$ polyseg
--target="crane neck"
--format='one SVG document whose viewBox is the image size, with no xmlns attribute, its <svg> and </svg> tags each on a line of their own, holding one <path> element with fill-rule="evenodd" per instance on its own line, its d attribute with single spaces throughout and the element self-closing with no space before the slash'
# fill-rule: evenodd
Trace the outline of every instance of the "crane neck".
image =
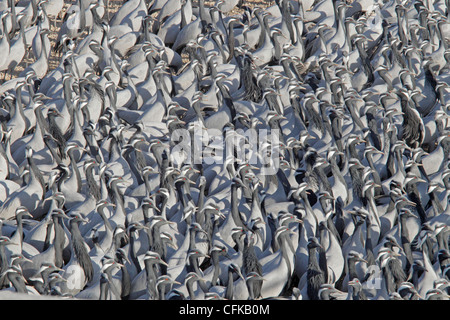
<svg viewBox="0 0 450 320">
<path fill-rule="evenodd" d="M 11 15 L 11 30 L 9 35 L 8 36 L 9 40 L 13 38 L 15 33 L 18 28 L 18 25 L 16 12 L 15 1 L 13 0 L 8 0 L 8 6 L 10 9 Z M 3 29 L 6 30 L 6 28 Z"/>
<path fill-rule="evenodd" d="M 109 220 L 106 216 L 104 210 L 105 212 L 105 208 L 106 207 L 102 206 L 98 208 L 98 212 L 105 224 L 105 226 L 108 230 L 112 231 L 113 229 L 111 224 Z"/>
<path fill-rule="evenodd" d="M 132 228 L 130 231 L 130 249 L 129 247 L 130 252 L 130 256 L 132 261 L 136 268 L 138 275 L 142 270 L 142 269 L 138 260 L 135 246 L 135 242 L 136 240 L 134 234 L 135 232 Z"/>
<path fill-rule="evenodd" d="M 190 256 L 189 263 L 190 261 L 191 270 L 195 272 L 196 272 L 200 277 L 202 273 L 199 267 L 198 261 L 198 258 L 194 256 Z"/>
<path fill-rule="evenodd" d="M 28 292 L 24 281 L 22 277 L 18 274 L 13 274 L 9 273 L 8 276 L 8 278 L 15 289 L 17 293 L 23 293 L 27 294 Z"/>
<path fill-rule="evenodd" d="M 294 248 L 290 238 L 287 234 L 281 236 L 280 241 L 280 248 L 282 257 L 284 260 L 288 269 L 288 273 L 289 277 L 288 284 L 290 284 L 291 280 L 290 280 L 292 273 L 292 258 L 295 253 L 296 250 Z M 290 249 L 291 253 L 288 253 Z"/>
<path fill-rule="evenodd" d="M 122 289 L 121 296 L 122 300 L 129 300 L 131 285 L 131 280 L 130 275 L 125 265 L 121 267 L 122 275 Z M 122 261 L 122 264 L 124 264 L 124 261 Z"/>
<path fill-rule="evenodd" d="M 21 85 L 17 87 L 16 92 L 15 107 L 14 112 L 14 116 L 20 116 L 25 122 L 25 126 L 26 124 L 26 117 L 24 113 L 22 98 L 22 87 Z M 25 132 L 27 131 L 27 128 L 24 128 Z"/>
<path fill-rule="evenodd" d="M 235 22 L 233 19 L 228 25 L 228 35 L 227 39 L 228 41 L 228 47 L 229 55 L 225 62 L 229 63 L 235 56 L 234 57 L 235 45 L 235 41 L 234 28 Z"/>
<path fill-rule="evenodd" d="M 83 238 L 79 229 L 79 222 L 74 220 L 71 220 L 69 224 L 70 226 L 70 232 L 73 240 L 82 240 Z"/>
<path fill-rule="evenodd" d="M 83 0 L 79 0 L 80 16 L 79 25 L 82 32 L 86 29 L 86 7 L 87 3 Z"/>
<path fill-rule="evenodd" d="M 383 269 L 384 278 L 386 286 L 387 292 L 390 293 L 395 292 L 395 285 L 394 278 L 392 272 L 392 270 L 387 266 L 386 265 Z"/>
<path fill-rule="evenodd" d="M 264 19 L 261 14 L 262 13 L 258 11 L 257 13 L 256 11 L 256 17 L 258 20 L 261 31 L 260 32 L 258 42 L 256 46 L 256 48 L 261 48 L 265 40 L 268 36 L 268 33 L 265 27 L 265 24 Z M 269 39 L 270 41 L 270 36 Z"/>
<path fill-rule="evenodd" d="M 249 300 L 253 300 L 255 299 L 254 294 L 254 281 L 250 280 L 251 281 L 247 281 L 247 285 L 249 296 Z"/>
<path fill-rule="evenodd" d="M 7 270 L 9 265 L 8 264 L 8 258 L 6 253 L 5 246 L 4 245 L 0 245 L 0 270 L 2 273 L 6 271 Z"/>
<path fill-rule="evenodd" d="M 51 228 L 53 227 L 52 224 L 53 223 L 48 223 L 46 229 L 46 236 L 44 241 L 43 250 L 44 251 L 46 251 L 50 245 Z"/>
<path fill-rule="evenodd" d="M 178 195 L 178 201 L 181 201 L 182 203 L 183 208 L 185 208 L 188 206 L 186 194 L 187 190 L 186 191 L 188 185 L 182 182 L 179 182 L 175 184 L 175 185 Z"/>
<path fill-rule="evenodd" d="M 317 270 L 321 270 L 319 264 L 318 259 L 316 254 L 317 252 L 317 248 L 308 248 L 308 252 L 309 256 L 308 261 L 308 269 Z"/>
<path fill-rule="evenodd" d="M 361 288 L 362 287 L 358 286 L 353 287 L 352 285 L 352 296 L 353 300 L 357 301 L 361 300 Z"/>
<path fill-rule="evenodd" d="M 31 157 L 27 157 L 28 164 L 31 170 L 30 171 L 30 176 L 31 178 L 29 182 L 29 185 L 35 185 L 39 187 L 41 189 L 39 193 L 40 194 L 40 198 L 43 199 L 45 195 L 45 189 L 46 191 L 45 182 L 41 172 L 35 163 L 33 158 Z"/>
<path fill-rule="evenodd" d="M 159 299 L 162 300 L 166 300 L 165 296 L 166 292 L 166 284 L 164 284 L 159 286 Z"/>
<path fill-rule="evenodd" d="M 231 300 L 233 299 L 234 290 L 233 290 L 234 285 L 233 272 L 232 270 L 228 270 L 228 283 L 226 288 L 225 297 L 226 299 Z"/>
<path fill-rule="evenodd" d="M 189 297 L 192 300 L 196 300 L 195 291 L 194 293 L 193 284 L 194 281 L 192 280 L 188 280 L 186 283 L 186 287 L 188 291 Z"/>
<path fill-rule="evenodd" d="M 231 193 L 231 214 L 236 226 L 240 227 L 245 228 L 245 227 L 239 215 L 239 208 L 238 210 L 239 204 L 239 200 L 237 192 L 238 192 L 238 188 L 236 184 L 232 184 Z"/>
<path fill-rule="evenodd" d="M 409 235 L 406 222 L 407 218 L 405 215 L 402 214 L 399 216 L 400 220 L 399 218 L 400 225 L 399 223 L 401 238 L 402 244 L 410 242 L 408 236 L 409 238 Z"/>
<path fill-rule="evenodd" d="M 219 252 L 215 251 L 213 251 L 213 253 L 211 255 L 213 266 L 213 274 L 211 282 L 212 287 L 213 286 L 217 285 L 220 273 L 219 256 Z"/>
<path fill-rule="evenodd" d="M 108 284 L 109 288 L 112 292 L 118 301 L 119 300 L 121 299 L 121 295 L 119 291 L 114 282 L 114 280 L 112 274 L 112 268 L 109 268 L 105 271 L 109 281 Z"/>
<path fill-rule="evenodd" d="M 151 259 L 148 259 L 144 260 L 145 269 L 147 277 L 147 282 L 151 282 L 152 280 L 155 284 L 156 283 L 157 277 L 154 267 L 155 265 L 156 264 L 149 260 Z"/>
<path fill-rule="evenodd" d="M 101 190 L 94 177 L 94 173 L 93 172 L 94 168 L 93 166 L 89 166 L 85 171 L 86 179 L 88 187 L 89 193 L 90 194 L 98 201 L 102 198 L 101 195 Z"/>
<path fill-rule="evenodd" d="M 351 258 L 349 259 L 348 260 L 348 271 L 349 279 L 351 280 L 355 278 L 358 278 L 358 276 L 356 268 L 356 263 L 355 259 Z"/>
<path fill-rule="evenodd" d="M 23 221 L 22 214 L 20 214 L 16 216 L 17 226 L 15 237 L 17 237 L 18 238 L 18 243 L 20 247 L 20 249 L 22 249 L 23 239 Z M 17 243 L 16 241 L 12 241 L 16 243 Z"/>
<path fill-rule="evenodd" d="M 63 260 L 63 249 L 65 237 L 64 228 L 62 224 L 62 218 L 53 215 L 52 220 L 53 218 L 54 238 L 53 242 L 55 253 L 55 266 L 59 268 L 63 266 L 64 261 Z"/>
<path fill-rule="evenodd" d="M 78 166 L 73 153 L 73 149 L 70 149 L 68 153 L 71 164 L 72 170 L 72 175 L 75 175 L 77 184 L 77 187 L 76 192 L 79 193 L 81 192 L 82 186 L 82 181 L 80 172 L 78 168 Z"/>
</svg>

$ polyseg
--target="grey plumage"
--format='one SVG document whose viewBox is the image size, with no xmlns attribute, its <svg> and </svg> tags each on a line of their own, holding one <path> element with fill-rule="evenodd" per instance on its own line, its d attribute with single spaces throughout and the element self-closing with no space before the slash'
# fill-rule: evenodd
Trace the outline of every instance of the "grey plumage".
<svg viewBox="0 0 450 320">
<path fill-rule="evenodd" d="M 118 7 L 111 2 L 80 0 L 70 6 L 60 24 L 56 17 L 58 38 L 50 50 L 48 13 L 53 18 L 65 1 L 0 1 L 0 72 L 0 204 L 0 298 L 18 290 L 20 296 L 101 299 L 290 299 L 341 300 L 390 299 L 427 300 L 448 299 L 450 195 L 449 82 L 448 1 L 397 3 L 393 0 L 377 3 L 370 0 L 276 1 L 262 6 L 252 0 L 245 4 L 235 0 L 203 1 L 155 0 L 149 7 L 144 0 L 130 0 Z M 76 274 L 81 286 L 71 288 Z"/>
</svg>

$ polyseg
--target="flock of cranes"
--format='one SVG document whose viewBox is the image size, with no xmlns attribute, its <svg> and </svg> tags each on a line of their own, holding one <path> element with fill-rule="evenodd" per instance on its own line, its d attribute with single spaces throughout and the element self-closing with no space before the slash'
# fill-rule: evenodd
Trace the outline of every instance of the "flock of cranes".
<svg viewBox="0 0 450 320">
<path fill-rule="evenodd" d="M 77 0 L 66 9 L 55 43 L 50 42 L 50 28 L 62 14 L 65 3 L 61 0 L 0 1 L 0 69 L 3 81 L 0 87 L 0 298 L 153 299 L 189 299 L 448 300 L 450 291 L 449 207 L 450 183 L 450 95 L 449 0 L 315 0 L 278 0 L 256 7 L 243 0 L 219 0 L 205 5 L 204 0 L 127 0 L 111 15 L 109 1 Z M 215 161 L 194 161 L 194 139 L 208 145 L 216 138 L 223 143 L 207 149 Z M 264 171 L 263 155 L 267 153 L 278 164 L 273 172 Z M 261 130 L 277 136 L 277 140 L 263 140 Z M 178 152 L 180 131 L 187 149 Z M 50 68 L 50 57 L 59 58 L 57 68 Z M 18 73 L 26 58 L 31 61 Z M 235 138 L 243 144 L 227 144 Z M 257 133 L 254 141 L 247 132 Z"/>
</svg>

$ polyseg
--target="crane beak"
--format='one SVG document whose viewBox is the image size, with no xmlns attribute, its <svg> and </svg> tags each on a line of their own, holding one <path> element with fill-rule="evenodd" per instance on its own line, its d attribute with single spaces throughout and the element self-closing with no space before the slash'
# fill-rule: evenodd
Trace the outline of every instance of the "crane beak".
<svg viewBox="0 0 450 320">
<path fill-rule="evenodd" d="M 409 200 L 406 201 L 408 205 L 410 205 L 414 207 L 416 206 L 416 203 L 413 202 Z"/>
<path fill-rule="evenodd" d="M 69 219 L 68 220 L 71 218 L 64 213 L 60 213 L 61 217 L 65 219 Z"/>
<path fill-rule="evenodd" d="M 178 246 L 174 243 L 169 243 L 168 245 L 172 247 L 174 250 L 178 250 Z"/>
<path fill-rule="evenodd" d="M 65 118 L 64 115 L 57 110 L 55 108 L 55 114 L 59 117 L 60 117 L 64 119 Z"/>
<path fill-rule="evenodd" d="M 237 273 L 240 278 L 245 281 L 245 279 L 241 272 L 239 270 Z"/>
<path fill-rule="evenodd" d="M 54 199 L 54 195 L 53 194 L 49 196 L 45 198 L 44 198 L 43 202 L 45 202 L 49 200 L 53 200 Z"/>
<path fill-rule="evenodd" d="M 160 260 L 160 264 L 162 264 L 168 267 L 169 267 L 168 263 L 164 262 L 166 261 Z"/>
<path fill-rule="evenodd" d="M 368 261 L 362 258 L 357 259 L 361 262 L 363 262 L 367 264 L 368 264 Z"/>
<path fill-rule="evenodd" d="M 33 219 L 34 217 L 30 214 L 32 213 L 26 212 L 23 216 L 23 217 L 27 217 Z"/>
<path fill-rule="evenodd" d="M 25 257 L 23 257 L 23 260 L 27 262 L 32 263 L 33 261 Z"/>
<path fill-rule="evenodd" d="M 200 229 L 198 230 L 198 231 L 203 233 L 208 236 L 210 235 L 205 231 L 206 230 Z"/>
<path fill-rule="evenodd" d="M 47 96 L 43 94 L 39 97 L 39 100 L 51 100 L 52 98 Z"/>
<path fill-rule="evenodd" d="M 124 256 L 123 257 L 127 263 L 128 262 L 130 264 L 131 264 L 130 259 L 129 261 L 128 257 Z"/>
</svg>

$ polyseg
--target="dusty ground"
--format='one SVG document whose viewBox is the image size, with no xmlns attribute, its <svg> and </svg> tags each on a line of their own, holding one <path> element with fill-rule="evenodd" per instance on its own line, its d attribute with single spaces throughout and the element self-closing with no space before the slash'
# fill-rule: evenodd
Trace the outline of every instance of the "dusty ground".
<svg viewBox="0 0 450 320">
<path fill-rule="evenodd" d="M 72 1 L 66 1 L 65 5 L 61 13 L 61 16 L 57 18 L 56 23 L 56 28 L 53 20 L 51 23 L 49 38 L 52 44 L 52 48 L 55 43 L 63 18 L 67 10 L 72 4 L 76 4 L 78 2 L 76 0 Z M 126 0 L 105 0 L 105 4 L 106 4 L 108 8 L 108 17 L 112 17 Z M 17 76 L 25 67 L 34 62 L 35 58 L 30 49 L 30 51 L 22 62 L 16 69 L 14 73 L 13 77 Z M 258 6 L 262 7 L 266 7 L 274 4 L 274 1 L 260 0 L 243 0 L 243 4 L 250 7 Z M 55 68 L 59 65 L 59 61 L 60 57 L 58 56 L 52 51 L 49 61 L 49 72 Z M 227 15 L 239 15 L 243 11 L 236 7 Z M 18 2 L 16 1 L 17 5 L 26 5 L 28 2 L 28 0 L 22 0 Z M 213 5 L 216 1 L 205 1 L 205 5 L 209 6 Z M 195 7 L 199 0 L 192 0 Z M 6 75 L 6 79 L 10 79 L 10 77 Z"/>
</svg>

